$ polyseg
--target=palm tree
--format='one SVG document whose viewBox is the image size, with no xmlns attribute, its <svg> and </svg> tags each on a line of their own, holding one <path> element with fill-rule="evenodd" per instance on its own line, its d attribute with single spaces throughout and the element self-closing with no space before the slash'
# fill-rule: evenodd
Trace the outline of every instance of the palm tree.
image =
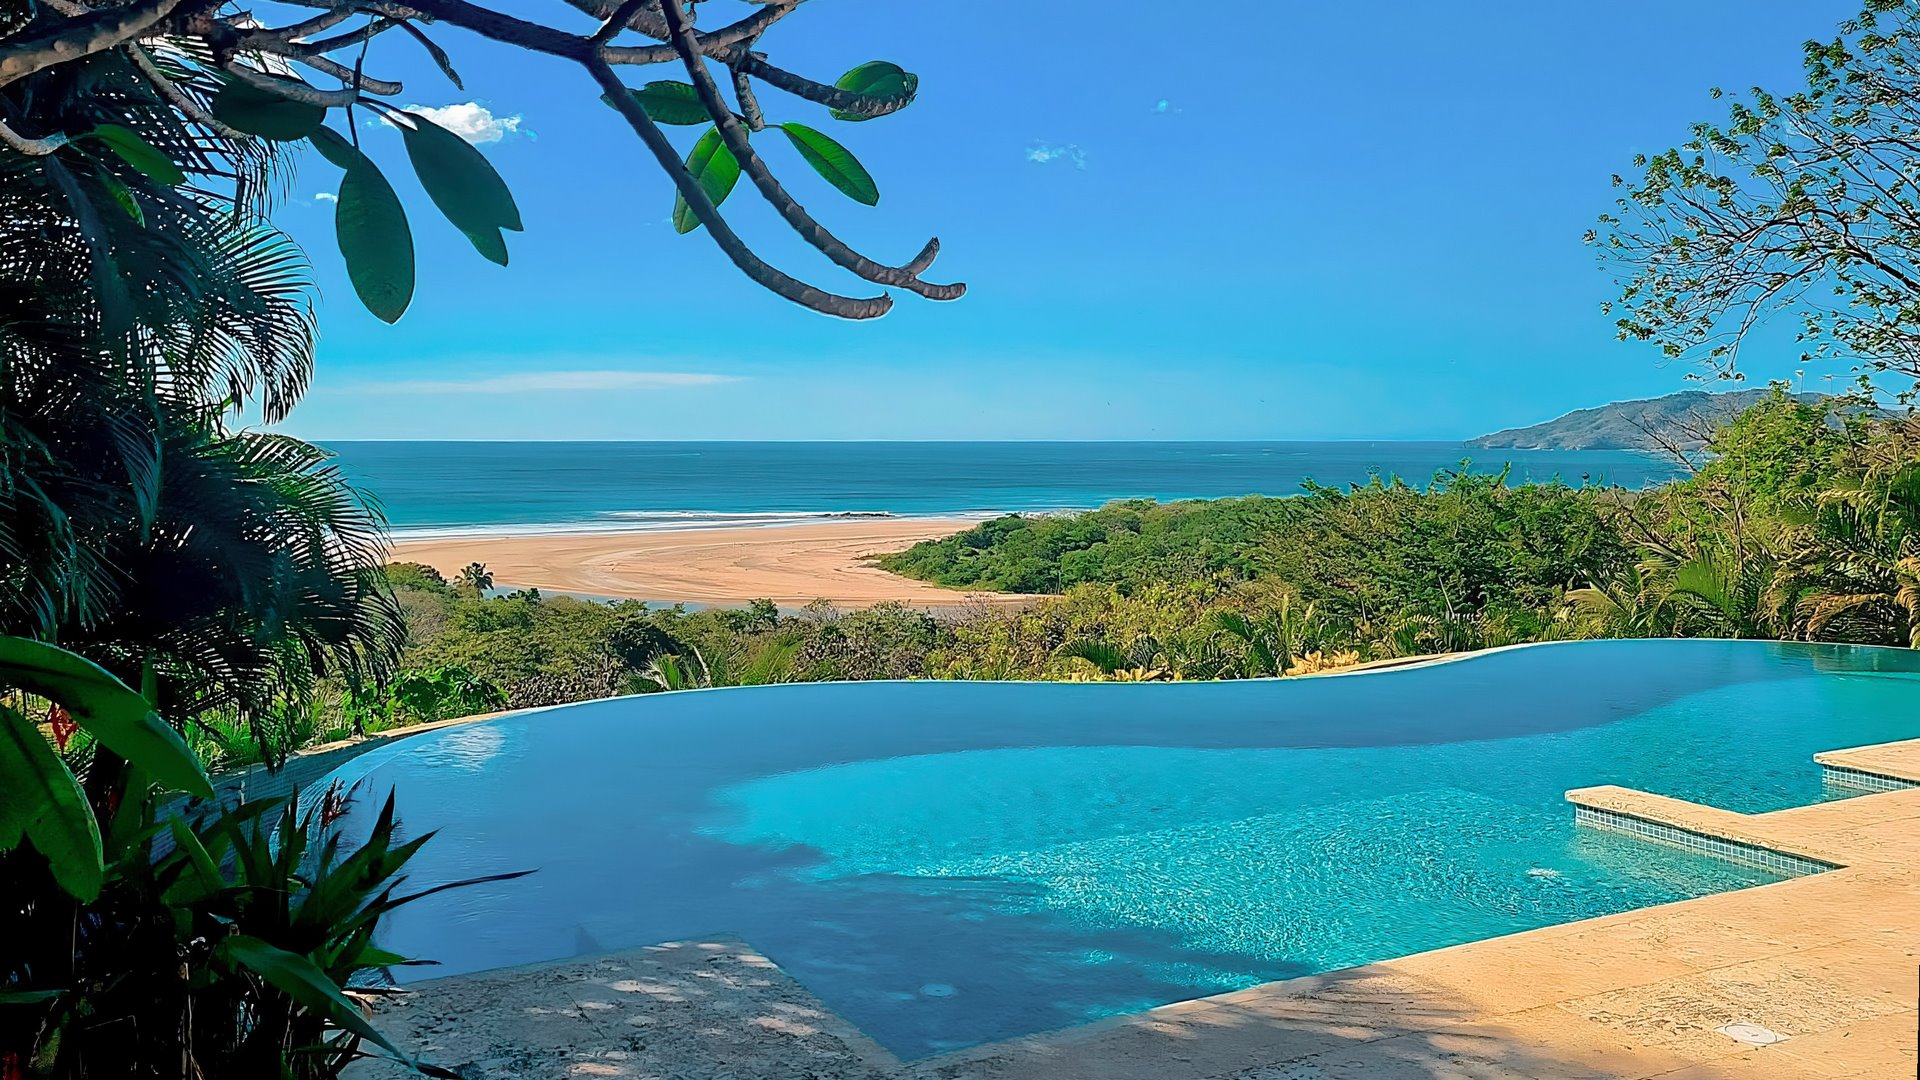
<svg viewBox="0 0 1920 1080">
<path fill-rule="evenodd" d="M 1710 548 L 1672 569 L 1670 590 L 1673 599 L 1692 615 L 1694 621 L 1712 635 L 1739 638 L 1773 638 L 1790 634 L 1792 613 L 1795 607 L 1795 579 L 1772 553 L 1750 549 L 1744 558 Z"/>
<path fill-rule="evenodd" d="M 96 662 L 177 725 L 236 717 L 265 746 L 268 716 L 303 701 L 323 674 L 361 682 L 386 677 L 400 641 L 399 613 L 380 574 L 385 548 L 381 515 L 346 484 L 324 451 L 285 437 L 233 430 L 226 417 L 243 404 L 276 421 L 300 398 L 312 369 L 314 332 L 307 264 L 291 241 L 259 223 L 276 155 L 263 140 L 234 139 L 219 124 L 186 122 L 135 70 L 136 52 L 110 50 L 0 88 L 0 113 L 16 118 L 28 97 L 41 129 L 80 136 L 42 157 L 0 150 L 0 632 L 59 645 Z M 202 966 L 194 972 L 197 1009 L 149 1004 L 187 979 L 176 894 L 141 891 L 164 876 L 148 863 L 157 807 L 151 775 L 98 743 L 65 759 L 82 779 L 106 866 L 125 874 L 100 903 L 77 908 L 30 851 L 0 852 L 0 879 L 8 882 L 8 934 L 0 985 L 20 986 L 19 975 L 73 979 L 64 1016 L 104 1008 L 103 986 L 138 987 L 134 1011 L 17 1036 L 28 1017 L 0 1017 L 0 1042 L 39 1048 L 52 1075 L 73 1075 L 84 1061 L 115 1072 L 214 1071 L 241 1040 L 199 1039 L 183 1016 L 268 1028 Z M 127 963 L 121 946 L 148 940 L 159 928 L 160 974 Z M 203 101 L 212 88 L 187 77 L 179 92 Z M 241 1072 L 293 1075 L 286 1060 Z M 283 887 L 262 911 L 295 895 Z M 298 851 L 283 829 L 281 851 Z"/>
<path fill-rule="evenodd" d="M 1563 599 L 1575 610 L 1597 621 L 1602 631 L 1609 636 L 1632 637 L 1656 637 L 1670 635 L 1672 627 L 1672 592 L 1665 584 L 1656 580 L 1640 564 L 1631 564 L 1616 572 L 1611 578 L 1583 587 L 1568 590 Z"/>
<path fill-rule="evenodd" d="M 1797 607 L 1809 638 L 1837 634 L 1845 640 L 1896 643 L 1920 649 L 1920 463 L 1894 461 L 1819 494 L 1813 518 L 1793 535 L 1799 554 L 1794 567 L 1806 582 L 1807 592 Z"/>
<path fill-rule="evenodd" d="M 462 569 L 458 576 L 459 583 L 479 593 L 483 593 L 492 588 L 494 583 L 494 577 L 483 562 L 472 562 Z"/>
<path fill-rule="evenodd" d="M 388 671 L 399 640 L 398 614 L 378 574 L 385 553 L 381 515 L 351 491 L 323 451 L 283 437 L 233 431 L 225 423 L 229 410 L 250 402 L 268 422 L 284 416 L 306 389 L 313 365 L 314 325 L 307 262 L 293 242 L 260 222 L 277 184 L 275 145 L 184 114 L 158 94 L 133 51 L 108 51 L 0 88 L 0 104 L 15 109 L 30 96 L 36 124 L 79 136 L 49 155 L 0 152 L 0 632 L 58 642 L 88 656 L 166 704 L 175 720 L 216 707 L 255 720 L 276 701 L 299 699 L 321 673 L 375 679 Z M 204 106 L 220 85 L 194 64 L 169 85 Z"/>
<path fill-rule="evenodd" d="M 1277 609 L 1264 617 L 1254 618 L 1236 611 L 1217 610 L 1208 617 L 1206 626 L 1239 642 L 1244 650 L 1239 673 L 1251 677 L 1284 675 L 1296 657 L 1317 647 L 1324 632 L 1323 621 L 1314 603 L 1297 604 L 1291 593 L 1282 593 Z"/>
</svg>

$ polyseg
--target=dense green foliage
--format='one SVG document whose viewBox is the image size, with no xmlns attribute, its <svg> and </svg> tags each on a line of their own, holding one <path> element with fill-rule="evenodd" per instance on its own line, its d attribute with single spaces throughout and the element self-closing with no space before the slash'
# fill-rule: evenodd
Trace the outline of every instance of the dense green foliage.
<svg viewBox="0 0 1920 1080">
<path fill-rule="evenodd" d="M 1505 482 L 1504 477 L 1447 471 L 1423 488 L 1385 478 L 1343 489 L 1311 485 L 1298 497 L 1174 502 L 1123 501 L 1085 514 L 1004 517 L 880 560 L 884 567 L 965 590 L 1051 593 L 1020 605 L 988 605 L 957 592 L 953 608 L 933 613 L 891 603 L 845 613 L 821 604 L 784 614 L 764 600 L 745 610 L 654 609 L 521 592 L 489 599 L 469 580 L 453 586 L 430 568 L 400 563 L 387 568 L 412 634 L 402 666 L 515 707 L 695 686 L 880 678 L 1226 678 L 1311 672 L 1353 663 L 1530 641 L 1599 636 L 1697 635 L 1795 637 L 1908 645 L 1920 603 L 1920 441 L 1910 422 L 1876 417 L 1841 401 L 1802 401 L 1778 392 L 1718 432 L 1706 463 L 1687 479 L 1652 491 Z M 455 714 L 462 700 L 446 694 L 388 712 L 395 723 Z M 344 694 L 328 724 L 344 732 L 359 700 Z"/>
<path fill-rule="evenodd" d="M 270 146 L 180 109 L 170 93 L 205 102 L 223 79 L 154 46 L 176 81 L 149 77 L 143 48 L 92 54 L 0 87 L 7 120 L 54 132 L 41 153 L 0 150 L 0 587 L 0 922 L 0 1075 L 330 1077 L 377 1038 L 344 987 L 357 972 L 397 962 L 369 946 L 375 925 L 400 899 L 390 891 L 415 844 L 389 845 L 391 827 L 358 849 L 345 848 L 318 822 L 273 802 L 218 807 L 181 798 L 215 794 L 191 746 L 217 737 L 272 758 L 301 741 L 297 723 L 320 685 L 370 689 L 389 675 L 404 626 L 381 572 L 384 522 L 316 446 L 232 425 L 246 407 L 275 422 L 300 399 L 313 369 L 312 288 L 301 251 L 263 220 L 281 156 Z M 36 29 L 39 7 L 0 10 L 0 33 Z"/>
<path fill-rule="evenodd" d="M 1425 490 L 1384 478 L 1348 490 L 1309 484 L 1304 496 L 1169 503 L 1128 501 L 1077 515 L 1000 518 L 945 540 L 924 543 L 879 561 L 886 569 L 953 587 L 1050 593 L 1088 582 L 1126 586 L 1215 579 L 1285 581 L 1300 598 L 1359 621 L 1407 611 L 1441 615 L 1493 607 L 1536 606 L 1622 555 L 1602 520 L 1604 501 L 1594 492 L 1543 483 L 1508 487 L 1504 478 L 1462 471 L 1441 474 Z"/>
</svg>

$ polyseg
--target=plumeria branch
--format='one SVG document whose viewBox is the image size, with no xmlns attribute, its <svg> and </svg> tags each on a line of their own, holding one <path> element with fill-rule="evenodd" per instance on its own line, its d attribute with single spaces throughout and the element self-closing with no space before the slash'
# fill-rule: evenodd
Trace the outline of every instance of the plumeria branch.
<svg viewBox="0 0 1920 1080">
<path fill-rule="evenodd" d="M 744 125 L 728 109 L 697 48 L 679 0 L 658 0 L 668 31 L 702 103 L 715 122 L 723 140 L 743 171 L 795 232 L 837 264 L 871 283 L 906 288 L 931 300 L 952 300 L 964 294 L 964 284 L 939 285 L 921 281 L 914 272 L 877 263 L 852 249 L 813 218 L 777 181 L 753 148 Z"/>
<path fill-rule="evenodd" d="M 601 21 L 597 30 L 584 34 L 511 15 L 467 0 L 287 0 L 319 12 L 283 26 L 260 26 L 248 13 L 216 10 L 217 0 L 136 0 L 110 8 L 101 0 L 43 0 L 42 16 L 0 42 L 0 87 L 61 64 L 116 49 L 191 124 L 224 138 L 246 137 L 173 82 L 142 43 L 160 41 L 254 89 L 324 109 L 376 103 L 402 93 L 402 83 L 364 74 L 359 57 L 369 41 L 398 26 L 422 41 L 421 24 L 450 25 L 513 47 L 582 65 L 668 177 L 693 216 L 745 276 L 778 295 L 823 313 L 861 320 L 887 312 L 891 297 L 848 297 L 813 286 L 769 265 L 729 226 L 709 194 L 650 116 L 615 75 L 615 68 L 677 62 L 688 72 L 700 103 L 742 171 L 794 232 L 838 266 L 877 285 L 905 289 L 929 299 L 950 300 L 965 294 L 964 284 L 934 284 L 920 279 L 940 250 L 932 239 L 907 263 L 894 267 L 866 257 L 833 234 L 788 193 L 753 148 L 749 135 L 768 126 L 754 84 L 771 86 L 849 117 L 865 119 L 894 113 L 912 100 L 911 87 L 891 94 L 862 93 L 812 79 L 773 64 L 754 48 L 768 29 L 794 12 L 804 0 L 757 0 L 753 13 L 709 32 L 696 30 L 680 0 L 566 0 L 570 6 Z M 73 133 L 53 133 L 35 139 L 0 124 L 0 144 L 17 153 L 45 156 L 71 140 Z M 710 61 L 726 67 L 741 115 L 735 116 L 707 67 Z M 332 90 L 289 77 L 291 63 L 341 83 Z M 317 37 L 358 16 L 367 24 L 331 36 Z M 444 52 L 428 42 L 443 70 L 453 72 Z M 645 40 L 637 44 L 619 40 L 635 33 Z"/>
<path fill-rule="evenodd" d="M 596 59 L 589 60 L 586 66 L 610 101 L 640 137 L 672 180 L 689 208 L 713 236 L 716 243 L 750 279 L 781 296 L 821 312 L 852 319 L 864 319 L 882 316 L 892 305 L 891 297 L 853 298 L 829 293 L 794 279 L 761 261 L 733 232 L 698 181 L 693 178 L 659 128 L 631 96 L 606 62 Z"/>
</svg>

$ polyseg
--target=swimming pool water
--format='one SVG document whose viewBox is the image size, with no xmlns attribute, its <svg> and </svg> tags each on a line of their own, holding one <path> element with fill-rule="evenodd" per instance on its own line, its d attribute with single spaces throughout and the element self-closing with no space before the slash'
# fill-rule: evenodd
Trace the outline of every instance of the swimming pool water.
<svg viewBox="0 0 1920 1080">
<path fill-rule="evenodd" d="M 1813 752 L 1920 735 L 1920 658 L 1906 651 L 1746 642 L 1636 641 L 1540 645 L 1408 669 L 1325 679 L 1185 684 L 874 683 L 809 685 L 652 696 L 584 705 L 428 733 L 369 754 L 342 770 L 378 794 L 395 786 L 406 828 L 441 830 L 410 869 L 422 883 L 537 866 L 529 878 L 442 894 L 396 915 L 387 946 L 444 963 L 422 977 L 725 932 L 737 933 L 886 1047 L 907 1058 L 1277 979 L 1775 880 L 1765 871 L 1573 825 L 1566 789 L 1610 782 L 1752 813 L 1826 798 Z"/>
</svg>

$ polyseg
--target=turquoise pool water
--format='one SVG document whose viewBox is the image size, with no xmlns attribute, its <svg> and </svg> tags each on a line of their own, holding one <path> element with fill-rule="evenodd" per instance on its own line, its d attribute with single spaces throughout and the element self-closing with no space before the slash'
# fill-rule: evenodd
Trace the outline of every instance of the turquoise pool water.
<svg viewBox="0 0 1920 1080">
<path fill-rule="evenodd" d="M 1920 735 L 1920 657 L 1905 651 L 1745 642 L 1632 642 L 1538 645 L 1422 667 L 1324 679 L 1196 684 L 875 683 L 810 685 L 663 695 L 590 704 L 426 734 L 364 756 L 342 772 L 378 794 L 395 786 L 407 828 L 440 830 L 411 871 L 420 883 L 534 866 L 531 878 L 442 894 L 399 914 L 386 944 L 444 965 L 401 972 L 424 977 L 721 932 L 736 932 L 888 1048 L 908 1058 L 1277 979 L 1775 880 L 1768 872 L 1574 826 L 1564 790 L 1611 782 L 1753 813 L 1826 798 L 1813 752 Z"/>
</svg>

